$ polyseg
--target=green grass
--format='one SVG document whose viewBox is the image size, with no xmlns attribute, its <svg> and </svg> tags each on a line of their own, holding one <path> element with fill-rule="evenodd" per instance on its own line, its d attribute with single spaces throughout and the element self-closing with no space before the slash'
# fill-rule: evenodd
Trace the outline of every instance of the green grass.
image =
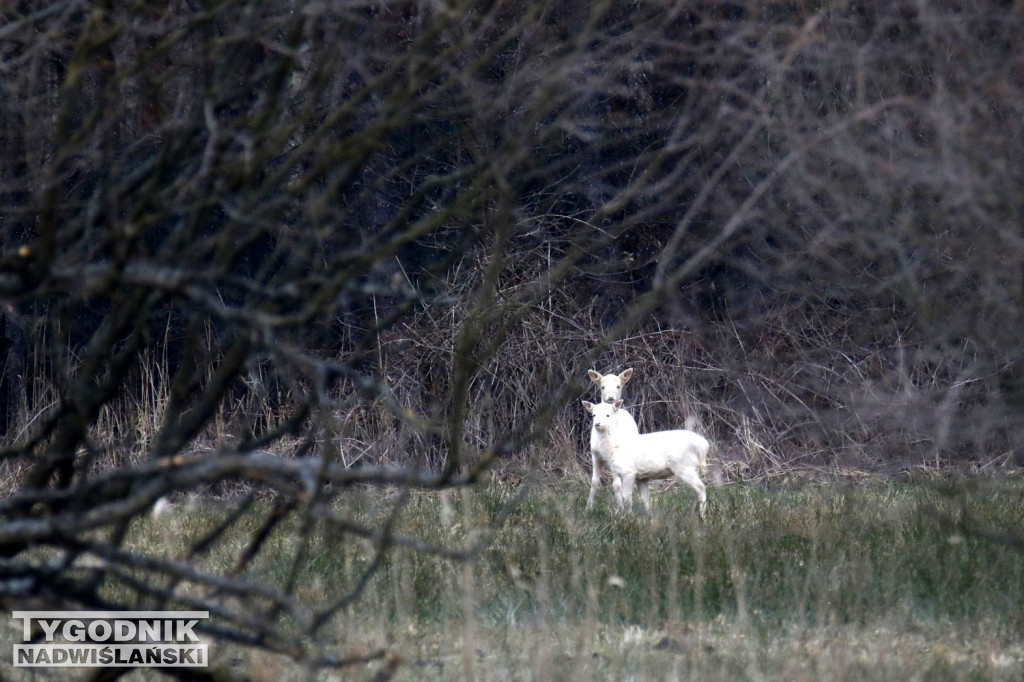
<svg viewBox="0 0 1024 682">
<path fill-rule="evenodd" d="M 361 653 L 385 645 L 403 660 L 396 679 L 560 679 L 1015 680 L 1024 677 L 1024 552 L 958 525 L 964 518 L 996 531 L 1024 527 L 1024 485 L 1018 480 L 970 481 L 952 485 L 881 480 L 855 485 L 820 483 L 783 491 L 736 485 L 711 489 L 708 522 L 696 524 L 690 491 L 671 490 L 655 494 L 655 515 L 619 516 L 606 489 L 594 514 L 584 513 L 586 483 L 569 479 L 533 489 L 473 563 L 465 564 L 400 548 L 391 552 L 358 604 L 342 614 L 327 632 L 340 653 Z M 446 510 L 438 493 L 414 493 L 403 512 L 399 531 L 404 535 L 445 547 L 461 547 L 512 499 L 513 491 L 493 487 L 450 495 Z M 298 594 L 318 604 L 351 588 L 372 557 L 372 543 L 323 528 L 310 545 Z M 136 541 L 153 549 L 155 538 L 172 553 L 212 521 L 211 508 L 201 506 L 167 523 L 142 520 Z M 273 535 L 264 553 L 250 568 L 256 578 L 283 580 L 296 542 L 299 519 Z M 202 560 L 219 571 L 233 564 L 242 549 L 241 531 L 257 529 L 268 509 L 257 511 Z M 394 502 L 369 492 L 352 496 L 338 510 L 369 523 L 387 512 Z M 280 677 L 283 670 L 242 655 L 248 675 Z M 372 677 L 375 665 L 346 672 L 357 679 Z"/>
</svg>

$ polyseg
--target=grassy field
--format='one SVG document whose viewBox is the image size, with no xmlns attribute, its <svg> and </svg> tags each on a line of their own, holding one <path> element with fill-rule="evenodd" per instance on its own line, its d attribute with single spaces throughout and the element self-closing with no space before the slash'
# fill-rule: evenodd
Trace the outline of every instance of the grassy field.
<svg viewBox="0 0 1024 682">
<path fill-rule="evenodd" d="M 593 515 L 583 512 L 587 482 L 573 478 L 533 487 L 475 561 L 466 563 L 395 549 L 364 594 L 326 633 L 339 654 L 366 653 L 386 645 L 400 680 L 674 680 L 1018 680 L 1024 678 L 1024 551 L 1001 534 L 1024 528 L 1024 481 L 1014 477 L 1001 480 L 816 482 L 782 490 L 735 484 L 710 489 L 709 520 L 702 526 L 695 523 L 692 492 L 676 488 L 655 494 L 654 516 L 615 514 L 607 487 Z M 413 494 L 401 516 L 401 534 L 450 548 L 464 545 L 512 499 L 514 491 L 493 485 L 473 491 Z M 372 555 L 370 543 L 324 530 L 311 548 L 299 593 L 314 602 L 345 592 Z M 214 522 L 208 502 L 168 518 L 139 521 L 132 542 L 139 547 L 177 553 L 199 529 Z M 215 644 L 210 660 L 252 679 L 299 679 L 288 662 Z M 283 575 L 297 534 L 283 528 L 251 570 L 265 579 Z M 386 513 L 396 498 L 368 490 L 346 498 L 347 514 L 367 521 Z M 213 567 L 232 566 L 244 541 L 226 537 L 205 560 Z M 382 663 L 326 674 L 323 679 L 371 679 Z M 260 526 L 260 514 L 252 514 L 250 529 Z"/>
<path fill-rule="evenodd" d="M 591 518 L 582 514 L 580 491 L 532 498 L 521 507 L 469 575 L 420 561 L 389 568 L 393 596 L 378 595 L 378 610 L 403 602 L 414 607 L 406 612 L 396 608 L 393 624 L 413 623 L 422 636 L 406 641 L 409 658 L 428 661 L 452 674 L 471 665 L 485 678 L 530 679 L 1019 679 L 1024 671 L 1024 553 L 960 531 L 947 519 L 964 513 L 994 527 L 1021 527 L 1024 505 L 1019 486 L 976 485 L 968 497 L 945 497 L 935 488 L 881 483 L 856 488 L 826 485 L 770 493 L 737 486 L 715 490 L 712 518 L 704 528 L 694 527 L 691 496 L 681 490 L 660 496 L 655 518 L 619 517 L 605 508 Z M 468 501 L 474 515 L 487 515 L 497 502 L 485 496 Z M 449 598 L 456 593 L 472 603 L 470 609 Z M 473 639 L 472 656 L 465 652 L 465 639 Z M 400 637 L 381 623 L 381 634 Z"/>
</svg>

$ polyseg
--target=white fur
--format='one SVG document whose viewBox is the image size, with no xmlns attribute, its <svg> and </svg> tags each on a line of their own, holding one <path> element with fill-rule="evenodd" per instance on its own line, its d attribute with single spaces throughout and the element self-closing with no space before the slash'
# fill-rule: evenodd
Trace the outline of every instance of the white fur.
<svg viewBox="0 0 1024 682">
<path fill-rule="evenodd" d="M 591 450 L 596 470 L 598 466 L 606 466 L 613 475 L 613 487 L 620 511 L 631 508 L 634 483 L 639 487 L 641 498 L 646 508 L 650 511 L 649 480 L 676 477 L 698 492 L 698 512 L 703 519 L 706 512 L 706 487 L 699 475 L 706 470 L 709 445 L 706 439 L 692 431 L 680 430 L 655 432 L 641 435 L 630 429 L 621 429 L 617 415 L 621 407 L 621 399 L 611 404 L 603 403 L 596 405 L 583 400 L 583 405 L 593 417 L 591 436 Z M 592 483 L 591 498 L 588 502 L 589 509 L 595 492 Z"/>
<path fill-rule="evenodd" d="M 588 375 L 592 381 L 600 387 L 601 401 L 607 404 L 613 404 L 617 401 L 621 404 L 621 394 L 623 386 L 630 380 L 634 370 L 630 368 L 617 375 L 613 374 L 602 375 L 592 369 L 588 371 Z M 599 451 L 600 442 L 596 440 L 592 429 L 591 438 L 592 472 L 591 487 L 587 505 L 588 510 L 593 508 L 595 497 L 600 484 L 602 468 L 609 459 L 605 454 Z M 621 434 L 630 435 L 638 435 L 638 427 L 631 414 L 627 410 L 619 408 L 615 413 L 616 425 L 616 431 Z M 613 488 L 617 495 L 621 485 L 621 479 L 613 473 Z"/>
</svg>

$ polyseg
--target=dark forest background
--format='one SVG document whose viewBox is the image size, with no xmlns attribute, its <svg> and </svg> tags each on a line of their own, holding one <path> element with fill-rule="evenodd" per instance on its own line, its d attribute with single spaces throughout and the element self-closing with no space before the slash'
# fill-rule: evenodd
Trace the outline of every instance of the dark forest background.
<svg viewBox="0 0 1024 682">
<path fill-rule="evenodd" d="M 0 3 L 0 511 L 7 526 L 0 539 L 10 575 L 33 572 L 15 559 L 36 543 L 84 552 L 72 539 L 101 529 L 113 546 L 129 522 L 165 495 L 271 489 L 295 505 L 355 483 L 426 487 L 472 484 L 488 468 L 577 472 L 587 461 L 587 423 L 577 399 L 594 394 L 585 370 L 636 370 L 625 399 L 644 431 L 689 425 L 715 441 L 717 466 L 726 478 L 753 478 L 811 466 L 895 472 L 920 466 L 988 471 L 1020 463 L 1024 401 L 1024 44 L 1024 5 L 1006 1 L 492 2 L 68 2 Z"/>
<path fill-rule="evenodd" d="M 170 453 L 194 441 L 257 440 L 285 425 L 291 434 L 332 421 L 354 459 L 442 467 L 456 441 L 479 450 L 505 425 L 518 424 L 589 369 L 639 372 L 626 397 L 648 431 L 695 419 L 736 457 L 784 462 L 871 464 L 1006 461 L 1020 437 L 1022 266 L 1020 13 L 1009 3 L 562 3 L 558 8 L 523 2 L 457 6 L 423 3 L 146 3 L 144 7 L 72 2 L 5 5 L 0 153 L 4 301 L 0 422 L 15 465 L 47 458 L 38 483 L 82 442 L 112 458 Z M 579 449 L 583 418 L 568 399 L 546 429 L 560 459 Z M 410 428 L 406 410 L 429 423 Z"/>
</svg>

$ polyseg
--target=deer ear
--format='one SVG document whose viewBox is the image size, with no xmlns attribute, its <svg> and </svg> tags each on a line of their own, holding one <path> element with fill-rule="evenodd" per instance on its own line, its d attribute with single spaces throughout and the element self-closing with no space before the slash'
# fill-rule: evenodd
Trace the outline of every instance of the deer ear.
<svg viewBox="0 0 1024 682">
<path fill-rule="evenodd" d="M 624 386 L 631 378 L 634 370 L 632 368 L 628 368 L 619 375 L 619 378 Z"/>
<path fill-rule="evenodd" d="M 594 404 L 584 400 L 585 401 L 581 401 L 587 412 L 593 414 L 595 405 Z"/>
<path fill-rule="evenodd" d="M 589 378 L 595 383 L 600 383 L 602 377 L 599 373 L 592 369 L 587 371 Z"/>
<path fill-rule="evenodd" d="M 621 399 L 614 402 L 613 407 L 613 411 L 617 411 L 618 410 L 622 407 L 623 401 Z"/>
</svg>

